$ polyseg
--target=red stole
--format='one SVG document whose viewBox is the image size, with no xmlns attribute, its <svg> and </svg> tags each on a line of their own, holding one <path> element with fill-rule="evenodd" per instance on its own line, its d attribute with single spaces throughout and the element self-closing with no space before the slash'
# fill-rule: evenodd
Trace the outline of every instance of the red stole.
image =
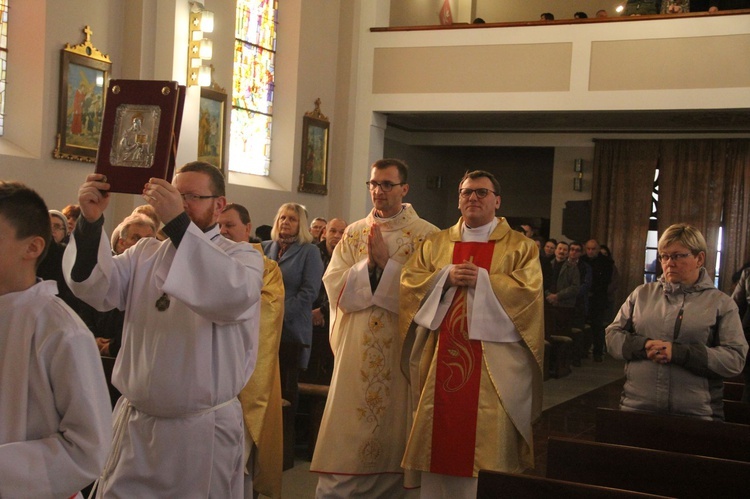
<svg viewBox="0 0 750 499">
<path fill-rule="evenodd" d="M 482 341 L 468 339 L 467 288 L 463 287 L 457 290 L 450 308 L 440 326 L 437 357 L 432 437 L 431 472 L 435 473 L 468 477 L 473 477 L 479 391 L 482 367 Z M 457 242 L 454 247 L 452 263 L 457 264 L 469 261 L 490 271 L 495 242 Z"/>
</svg>

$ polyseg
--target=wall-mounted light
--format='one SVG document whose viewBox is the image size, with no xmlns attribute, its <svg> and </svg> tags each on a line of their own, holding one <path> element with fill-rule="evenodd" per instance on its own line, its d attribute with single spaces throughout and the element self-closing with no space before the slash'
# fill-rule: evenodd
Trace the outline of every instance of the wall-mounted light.
<svg viewBox="0 0 750 499">
<path fill-rule="evenodd" d="M 201 2 L 192 1 L 190 7 L 189 45 L 188 58 L 188 68 L 187 85 L 190 86 L 198 85 L 203 86 L 209 86 L 211 82 L 211 71 L 209 67 L 203 67 L 203 60 L 211 60 L 212 56 L 212 41 L 204 36 L 205 33 L 211 33 L 214 28 L 214 17 L 213 12 L 206 10 Z"/>
<path fill-rule="evenodd" d="M 574 191 L 582 191 L 583 183 L 583 159 L 575 159 L 574 164 L 574 171 L 577 175 L 574 177 L 573 186 Z"/>
</svg>

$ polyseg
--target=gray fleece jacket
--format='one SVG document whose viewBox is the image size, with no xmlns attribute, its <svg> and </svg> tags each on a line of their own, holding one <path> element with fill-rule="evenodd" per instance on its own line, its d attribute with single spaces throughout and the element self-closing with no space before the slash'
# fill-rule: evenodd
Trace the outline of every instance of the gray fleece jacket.
<svg viewBox="0 0 750 499">
<path fill-rule="evenodd" d="M 614 321 L 606 330 L 607 352 L 614 357 L 628 361 L 625 367 L 626 380 L 620 404 L 621 409 L 647 411 L 699 417 L 703 419 L 723 419 L 723 379 L 741 374 L 748 349 L 735 303 L 730 297 L 715 288 L 705 269 L 701 269 L 698 281 L 691 287 L 667 283 L 662 276 L 657 282 L 642 285 L 635 289 L 622 306 Z M 667 364 L 658 364 L 647 359 L 644 345 L 648 339 L 672 341 L 672 361 Z"/>
</svg>

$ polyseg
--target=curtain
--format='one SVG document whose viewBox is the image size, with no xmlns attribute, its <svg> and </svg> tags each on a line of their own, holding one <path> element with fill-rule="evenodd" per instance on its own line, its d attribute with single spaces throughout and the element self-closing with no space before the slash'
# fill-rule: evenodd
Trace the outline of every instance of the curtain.
<svg viewBox="0 0 750 499">
<path fill-rule="evenodd" d="M 658 226 L 659 236 L 671 225 L 677 223 L 687 223 L 697 228 L 706 239 L 707 247 L 705 266 L 710 276 L 714 276 L 716 267 L 717 244 L 724 204 L 727 141 L 722 140 L 669 140 L 660 142 Z"/>
<path fill-rule="evenodd" d="M 720 270 L 720 286 L 723 291 L 730 293 L 734 287 L 731 281 L 731 275 L 745 263 L 750 261 L 750 140 L 727 140 L 726 155 L 726 165 L 724 183 L 724 225 L 722 255 Z"/>
<path fill-rule="evenodd" d="M 658 164 L 659 172 L 658 234 L 674 223 L 688 223 L 699 229 L 706 239 L 708 250 L 705 265 L 711 276 L 715 274 L 718 234 L 723 223 L 721 259 L 719 269 L 720 289 L 728 293 L 732 291 L 731 275 L 750 260 L 750 139 L 686 139 L 657 141 L 603 140 L 596 141 L 595 150 L 592 202 L 592 236 L 601 242 L 608 242 L 621 275 L 621 283 L 615 298 L 620 304 L 634 288 L 643 282 L 644 252 L 649 220 L 654 172 Z"/>
<path fill-rule="evenodd" d="M 597 140 L 595 144 L 592 197 L 592 236 L 600 243 L 608 243 L 620 275 L 620 283 L 615 293 L 615 307 L 619 307 L 636 287 L 644 282 L 645 250 L 650 215 L 653 183 L 659 155 L 659 141 L 651 140 L 640 141 L 622 140 Z"/>
</svg>

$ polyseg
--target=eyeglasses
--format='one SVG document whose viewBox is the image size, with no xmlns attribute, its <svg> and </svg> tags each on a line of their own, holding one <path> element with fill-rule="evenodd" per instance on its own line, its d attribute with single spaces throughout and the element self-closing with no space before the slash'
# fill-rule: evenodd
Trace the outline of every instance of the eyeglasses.
<svg viewBox="0 0 750 499">
<path fill-rule="evenodd" d="M 384 192 L 389 192 L 396 186 L 405 185 L 405 182 L 398 183 L 394 183 L 387 181 L 381 183 L 374 181 L 369 181 L 365 183 L 370 191 L 375 191 L 379 187 Z"/>
<path fill-rule="evenodd" d="M 63 225 L 59 224 L 52 224 L 51 227 L 51 229 L 57 231 L 61 231 L 65 230 L 65 227 Z"/>
<path fill-rule="evenodd" d="M 478 199 L 482 199 L 486 197 L 490 193 L 496 195 L 495 191 L 489 189 L 483 188 L 476 189 L 464 188 L 460 188 L 459 193 L 462 198 L 468 199 L 473 195 L 471 194 L 476 194 Z"/>
<path fill-rule="evenodd" d="M 182 199 L 187 202 L 193 202 L 205 199 L 217 198 L 220 196 L 214 195 L 207 195 L 185 194 L 181 194 Z"/>
<path fill-rule="evenodd" d="M 676 253 L 672 254 L 658 254 L 658 259 L 663 263 L 667 263 L 670 259 L 676 263 L 683 259 L 684 259 L 691 255 L 691 253 Z"/>
</svg>

